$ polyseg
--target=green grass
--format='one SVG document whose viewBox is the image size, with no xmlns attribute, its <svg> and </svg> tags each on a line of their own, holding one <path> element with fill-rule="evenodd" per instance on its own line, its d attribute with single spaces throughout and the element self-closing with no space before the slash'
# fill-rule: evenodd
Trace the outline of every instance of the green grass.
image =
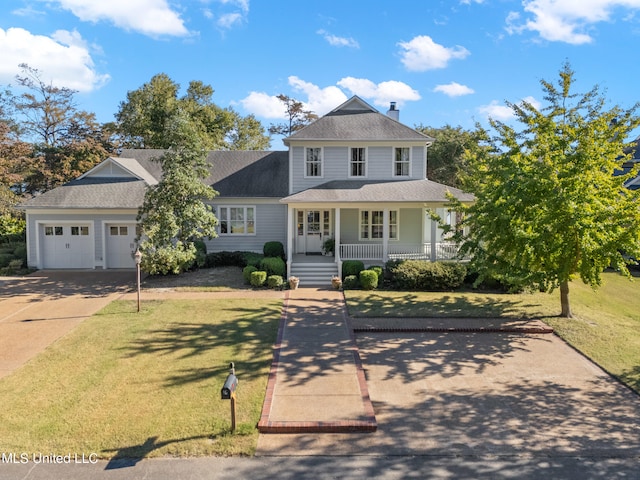
<svg viewBox="0 0 640 480">
<path fill-rule="evenodd" d="M 102 458 L 125 457 L 220 455 L 252 455 L 257 441 L 256 425 L 260 415 L 282 303 L 278 301 L 245 299 L 239 300 L 144 301 L 138 315 L 132 302 L 114 302 L 74 330 L 20 370 L 0 381 L 0 403 L 3 411 L 0 426 L 0 442 L 3 452 L 96 453 Z M 228 373 L 228 363 L 235 362 L 239 384 L 237 392 L 237 430 L 230 433 L 230 402 L 220 400 L 220 390 Z"/>
<path fill-rule="evenodd" d="M 574 319 L 559 318 L 560 308 L 559 293 L 511 294 L 482 293 L 473 291 L 459 292 L 436 292 L 346 291 L 345 295 L 350 315 L 358 317 L 407 317 L 538 318 L 551 325 L 559 336 L 640 394 L 640 277 L 630 280 L 615 273 L 608 272 L 603 275 L 604 283 L 597 291 L 579 281 L 571 282 L 570 297 Z"/>
</svg>

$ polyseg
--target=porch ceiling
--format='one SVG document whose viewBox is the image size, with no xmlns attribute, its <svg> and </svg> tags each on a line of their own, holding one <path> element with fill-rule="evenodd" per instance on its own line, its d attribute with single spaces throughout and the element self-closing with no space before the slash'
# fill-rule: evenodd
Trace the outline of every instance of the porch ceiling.
<svg viewBox="0 0 640 480">
<path fill-rule="evenodd" d="M 309 203 L 313 202 L 334 203 L 381 202 L 444 202 L 448 201 L 446 194 L 448 191 L 461 201 L 474 201 L 474 196 L 455 188 L 427 180 L 379 181 L 353 180 L 334 180 L 294 194 L 282 199 L 281 203 Z"/>
</svg>

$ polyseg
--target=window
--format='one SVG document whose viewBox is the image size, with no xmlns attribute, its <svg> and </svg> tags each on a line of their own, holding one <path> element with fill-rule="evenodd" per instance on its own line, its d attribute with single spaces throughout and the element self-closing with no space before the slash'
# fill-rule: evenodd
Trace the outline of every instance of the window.
<svg viewBox="0 0 640 480">
<path fill-rule="evenodd" d="M 117 236 L 119 235 L 124 236 L 128 235 L 128 227 L 126 226 L 110 226 L 110 235 L 113 236 Z"/>
<path fill-rule="evenodd" d="M 306 148 L 305 173 L 305 177 L 322 177 L 322 163 L 321 148 Z"/>
<path fill-rule="evenodd" d="M 350 163 L 350 171 L 349 175 L 352 177 L 362 177 L 366 176 L 366 148 L 351 148 Z"/>
<path fill-rule="evenodd" d="M 72 226 L 71 229 L 71 235 L 74 236 L 87 236 L 89 233 L 89 227 L 87 226 L 79 226 L 81 227 L 76 226 Z"/>
<path fill-rule="evenodd" d="M 45 236 L 59 236 L 63 235 L 63 227 L 59 226 L 45 226 Z"/>
<path fill-rule="evenodd" d="M 220 235 L 255 235 L 255 207 L 219 207 L 219 213 Z"/>
<path fill-rule="evenodd" d="M 407 147 L 398 147 L 394 149 L 394 157 L 393 176 L 410 176 L 410 149 Z"/>
<path fill-rule="evenodd" d="M 360 240 L 379 239 L 383 238 L 384 215 L 384 211 L 380 210 L 362 210 L 360 213 Z M 394 240 L 398 240 L 398 214 L 397 210 L 391 210 L 389 213 L 389 239 Z"/>
</svg>

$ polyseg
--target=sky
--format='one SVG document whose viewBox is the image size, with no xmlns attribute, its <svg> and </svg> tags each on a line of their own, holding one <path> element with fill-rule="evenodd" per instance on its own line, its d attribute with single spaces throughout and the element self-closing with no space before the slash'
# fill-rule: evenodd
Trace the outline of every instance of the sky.
<svg viewBox="0 0 640 480">
<path fill-rule="evenodd" d="M 611 105 L 629 108 L 639 101 L 637 51 L 640 40 L 640 0 L 165 0 L 3 0 L 0 4 L 0 84 L 14 87 L 21 62 L 38 69 L 45 82 L 74 89 L 79 109 L 95 113 L 99 122 L 111 122 L 128 92 L 144 85 L 156 74 L 165 73 L 185 90 L 191 80 L 199 80 L 214 87 L 213 101 L 221 107 L 230 107 L 243 115 L 253 114 L 266 127 L 284 120 L 284 109 L 275 96 L 284 94 L 303 102 L 307 109 L 323 116 L 356 94 L 384 114 L 393 100 L 400 111 L 400 121 L 410 126 L 459 126 L 471 130 L 477 121 L 485 125 L 489 117 L 508 122 L 513 118 L 505 102 L 529 101 L 535 105 L 545 105 L 540 81 L 557 82 L 560 69 L 568 61 L 575 72 L 575 91 L 584 93 L 598 85 Z M 283 149 L 281 139 L 273 138 L 272 149 Z"/>
</svg>

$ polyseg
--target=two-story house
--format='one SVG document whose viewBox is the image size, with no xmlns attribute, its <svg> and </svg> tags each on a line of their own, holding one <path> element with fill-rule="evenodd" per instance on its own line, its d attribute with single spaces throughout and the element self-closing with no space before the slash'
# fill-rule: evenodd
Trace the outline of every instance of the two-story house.
<svg viewBox="0 0 640 480">
<path fill-rule="evenodd" d="M 340 272 L 342 260 L 361 259 L 368 265 L 381 264 L 390 258 L 449 259 L 456 253 L 456 246 L 445 241 L 437 224 L 429 219 L 428 210 L 434 210 L 453 223 L 456 216 L 445 211 L 447 191 L 463 201 L 473 202 L 473 196 L 456 189 L 426 179 L 427 151 L 433 139 L 400 123 L 394 103 L 385 116 L 358 97 L 353 98 L 284 140 L 288 152 L 218 151 L 209 153 L 210 175 L 205 181 L 220 193 L 212 202 L 219 223 L 218 237 L 207 241 L 209 251 L 240 250 L 261 252 L 266 241 L 280 241 L 285 245 L 289 274 L 300 276 L 302 284 L 328 284 L 332 275 Z M 135 250 L 136 216 L 146 188 L 155 185 L 161 177 L 159 166 L 152 160 L 163 153 L 157 150 L 124 150 L 119 157 L 110 157 L 74 181 L 27 201 L 23 206 L 27 214 L 28 264 L 38 268 L 133 268 L 131 253 Z M 332 256 L 322 256 L 327 239 L 336 246 Z"/>
</svg>

